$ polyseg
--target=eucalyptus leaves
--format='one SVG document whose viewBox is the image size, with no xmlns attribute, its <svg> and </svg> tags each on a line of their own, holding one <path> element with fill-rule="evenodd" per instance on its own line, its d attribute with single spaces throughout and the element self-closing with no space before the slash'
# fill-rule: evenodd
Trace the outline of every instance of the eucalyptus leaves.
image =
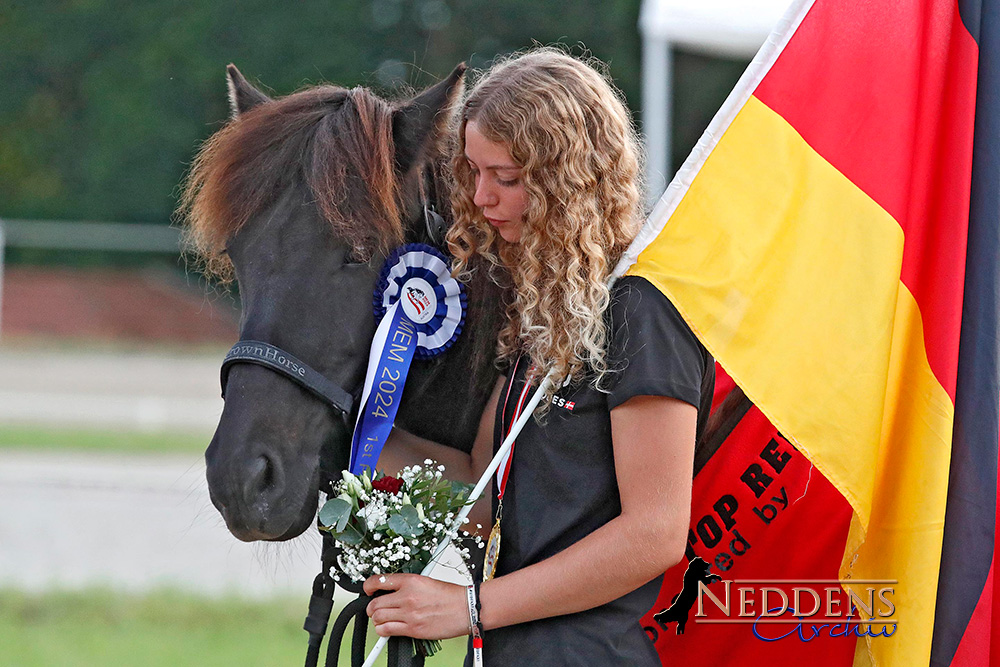
<svg viewBox="0 0 1000 667">
<path fill-rule="evenodd" d="M 400 572 L 420 573 L 430 561 L 437 546 L 447 535 L 457 535 L 456 515 L 468 501 L 473 485 L 448 480 L 443 477 L 445 467 L 427 459 L 423 465 L 405 467 L 398 478 L 389 477 L 378 471 L 373 480 L 366 471 L 358 477 L 345 470 L 334 490 L 337 495 L 326 502 L 319 512 L 319 523 L 342 546 L 338 564 L 341 571 L 355 581 L 363 581 L 367 576 Z M 459 553 L 468 561 L 470 551 L 466 548 L 458 548 Z"/>
</svg>

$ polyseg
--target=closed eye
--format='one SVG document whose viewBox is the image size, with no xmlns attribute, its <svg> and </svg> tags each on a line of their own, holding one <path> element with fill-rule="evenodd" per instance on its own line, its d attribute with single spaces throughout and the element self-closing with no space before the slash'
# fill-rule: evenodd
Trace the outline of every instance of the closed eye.
<svg viewBox="0 0 1000 667">
<path fill-rule="evenodd" d="M 354 249 L 348 247 L 344 252 L 343 263 L 346 266 L 351 266 L 364 265 L 368 263 L 367 261 L 356 254 Z"/>
</svg>

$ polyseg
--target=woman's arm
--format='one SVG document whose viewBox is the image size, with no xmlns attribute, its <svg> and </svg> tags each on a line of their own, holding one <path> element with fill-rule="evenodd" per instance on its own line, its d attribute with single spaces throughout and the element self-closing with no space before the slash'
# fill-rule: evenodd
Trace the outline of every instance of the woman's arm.
<svg viewBox="0 0 1000 667">
<path fill-rule="evenodd" d="M 446 466 L 446 476 L 451 479 L 468 483 L 476 482 L 490 461 L 492 452 L 494 422 L 499 395 L 506 380 L 502 375 L 498 380 L 484 408 L 478 427 L 477 435 L 470 454 L 414 435 L 397 427 L 393 428 L 379 459 L 379 468 L 389 474 L 395 475 L 405 466 L 421 463 L 426 459 L 433 459 Z"/>
<path fill-rule="evenodd" d="M 482 584 L 482 622 L 487 629 L 593 608 L 617 598 L 641 586 L 679 561 L 683 554 L 689 521 L 694 446 L 697 418 L 697 408 L 676 399 L 637 395 L 611 411 L 615 463 L 622 510 L 620 515 L 570 547 L 541 562 Z M 414 575 L 400 574 L 366 580 L 365 589 L 369 594 L 380 589 L 397 591 L 374 599 L 368 608 L 379 635 L 403 635 L 420 638 L 444 638 L 468 634 L 468 615 L 464 592 L 460 587 Z"/>
</svg>

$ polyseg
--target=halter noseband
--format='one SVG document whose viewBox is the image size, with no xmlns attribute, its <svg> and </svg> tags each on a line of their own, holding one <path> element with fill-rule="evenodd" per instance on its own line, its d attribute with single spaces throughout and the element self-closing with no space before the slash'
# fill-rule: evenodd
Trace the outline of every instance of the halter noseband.
<svg viewBox="0 0 1000 667">
<path fill-rule="evenodd" d="M 347 391 L 292 355 L 275 346 L 260 341 L 239 341 L 227 353 L 221 366 L 221 377 L 222 397 L 225 398 L 226 389 L 230 367 L 236 363 L 251 363 L 270 368 L 311 392 L 328 404 L 347 421 L 352 413 L 354 402 L 353 396 Z"/>
</svg>

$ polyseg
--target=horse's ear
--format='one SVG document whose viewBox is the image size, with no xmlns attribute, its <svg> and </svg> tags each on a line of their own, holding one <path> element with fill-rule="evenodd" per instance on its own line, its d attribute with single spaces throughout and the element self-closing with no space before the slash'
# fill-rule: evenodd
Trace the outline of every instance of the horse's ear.
<svg viewBox="0 0 1000 667">
<path fill-rule="evenodd" d="M 460 63 L 447 78 L 432 86 L 398 107 L 394 112 L 393 123 L 393 133 L 396 151 L 396 163 L 401 173 L 405 173 L 417 164 L 443 131 L 447 129 L 455 103 L 461 95 L 464 84 L 465 63 Z"/>
<path fill-rule="evenodd" d="M 227 82 L 231 112 L 233 119 L 255 107 L 270 100 L 270 98 L 250 84 L 240 72 L 231 62 L 227 67 Z"/>
</svg>

